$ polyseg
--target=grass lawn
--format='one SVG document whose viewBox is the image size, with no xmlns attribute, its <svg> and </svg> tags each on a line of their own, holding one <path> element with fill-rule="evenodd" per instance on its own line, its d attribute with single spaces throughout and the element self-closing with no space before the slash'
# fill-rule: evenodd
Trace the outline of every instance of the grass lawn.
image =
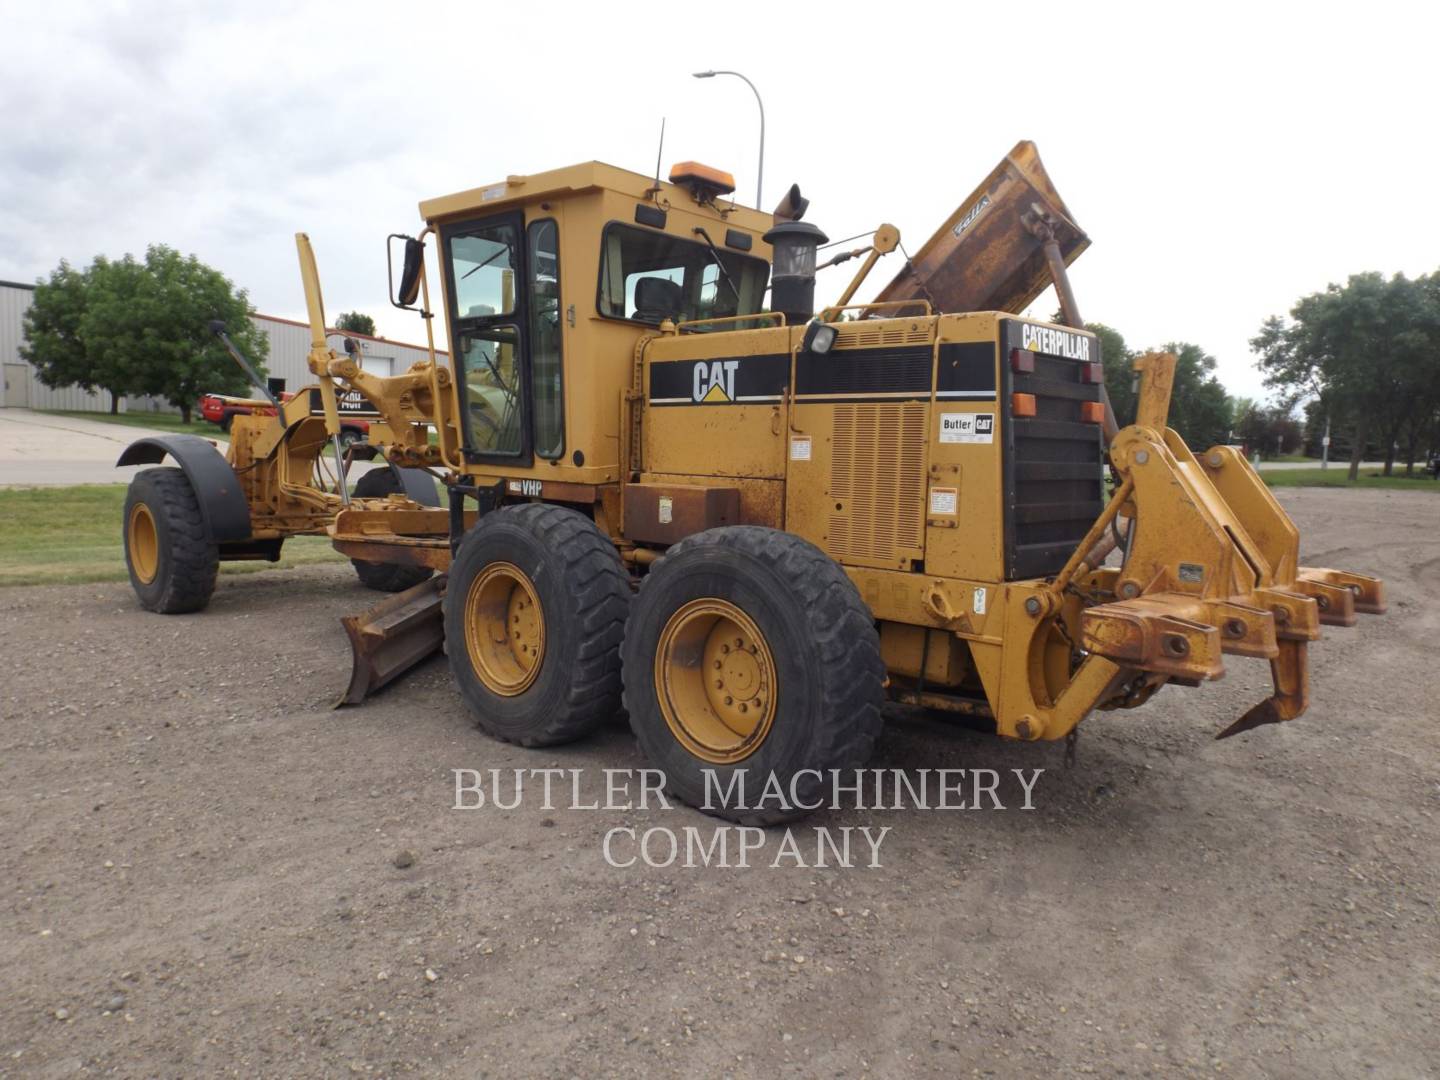
<svg viewBox="0 0 1440 1080">
<path fill-rule="evenodd" d="M 121 536 L 121 518 L 127 487 L 117 484 L 43 488 L 0 489 L 0 586 L 40 584 L 69 584 L 128 580 Z M 280 562 L 221 562 L 221 574 L 247 573 L 306 564 L 344 561 L 325 538 L 306 536 L 286 540 Z"/>
<path fill-rule="evenodd" d="M 1271 487 L 1352 487 L 1426 491 L 1440 494 L 1440 483 L 1417 470 L 1415 477 L 1408 478 L 1403 475 L 1403 467 L 1390 477 L 1385 477 L 1376 469 L 1361 469 L 1355 482 L 1348 481 L 1348 464 L 1332 464 L 1328 470 L 1319 468 L 1268 470 L 1260 472 L 1259 476 Z"/>
<path fill-rule="evenodd" d="M 140 412 L 114 414 L 83 411 L 41 410 L 44 414 L 70 417 L 169 432 L 192 434 L 207 438 L 227 438 L 217 425 L 201 419 L 195 419 L 189 424 L 183 423 L 179 414 Z"/>
</svg>

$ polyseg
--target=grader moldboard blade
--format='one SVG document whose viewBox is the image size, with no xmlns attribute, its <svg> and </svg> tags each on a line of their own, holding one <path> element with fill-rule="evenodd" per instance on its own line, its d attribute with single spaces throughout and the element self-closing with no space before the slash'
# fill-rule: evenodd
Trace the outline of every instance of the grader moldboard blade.
<svg viewBox="0 0 1440 1080">
<path fill-rule="evenodd" d="M 441 648 L 444 641 L 442 603 L 448 575 L 438 574 L 418 585 L 390 597 L 362 614 L 341 617 L 352 647 L 352 670 L 349 685 L 335 706 L 359 704 L 368 696 L 386 685 Z"/>
</svg>

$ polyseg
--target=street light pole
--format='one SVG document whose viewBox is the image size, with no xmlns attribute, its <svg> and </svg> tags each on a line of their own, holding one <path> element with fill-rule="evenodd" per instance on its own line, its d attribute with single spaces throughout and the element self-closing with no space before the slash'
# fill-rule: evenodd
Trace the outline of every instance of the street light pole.
<svg viewBox="0 0 1440 1080">
<path fill-rule="evenodd" d="M 728 75 L 736 77 L 744 81 L 750 88 L 754 94 L 759 107 L 760 129 L 759 159 L 757 173 L 757 187 L 756 210 L 762 207 L 763 169 L 765 138 L 765 118 L 763 102 L 758 91 L 753 82 L 740 72 L 728 70 L 711 70 L 692 74 L 697 79 L 710 78 L 720 75 Z"/>
</svg>

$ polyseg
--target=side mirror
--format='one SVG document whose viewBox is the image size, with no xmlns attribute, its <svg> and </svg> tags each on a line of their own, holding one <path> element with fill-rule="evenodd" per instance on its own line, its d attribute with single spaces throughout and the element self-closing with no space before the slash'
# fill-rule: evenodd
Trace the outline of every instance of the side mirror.
<svg viewBox="0 0 1440 1080">
<path fill-rule="evenodd" d="M 401 234 L 392 234 L 388 237 L 387 254 L 387 274 L 389 279 L 391 304 L 401 309 L 414 310 L 419 293 L 420 277 L 423 268 L 424 244 L 415 238 Z M 403 242 L 402 270 L 397 289 L 393 273 L 394 243 L 397 239 Z"/>
</svg>

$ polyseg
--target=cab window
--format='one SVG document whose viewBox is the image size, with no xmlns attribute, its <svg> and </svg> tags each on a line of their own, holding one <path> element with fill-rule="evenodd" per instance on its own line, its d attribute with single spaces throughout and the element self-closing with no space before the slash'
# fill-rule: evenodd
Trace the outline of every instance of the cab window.
<svg viewBox="0 0 1440 1080">
<path fill-rule="evenodd" d="M 762 311 L 769 268 L 765 261 L 723 250 L 718 253 L 723 275 L 708 245 L 612 222 L 605 230 L 602 245 L 598 307 L 601 316 L 657 324 L 665 318 L 686 321 L 754 314 Z"/>
<path fill-rule="evenodd" d="M 463 362 L 468 415 L 472 449 L 485 454 L 520 455 L 522 448 L 522 421 L 518 351 L 520 330 L 515 324 L 499 323 L 467 330 L 460 337 L 460 352 Z"/>
<path fill-rule="evenodd" d="M 469 449 L 482 454 L 520 456 L 524 451 L 524 374 L 522 326 L 518 317 L 517 278 L 521 262 L 519 225 L 516 221 L 494 220 L 485 223 L 463 226 L 446 236 L 451 302 L 456 335 L 455 352 L 463 378 Z"/>
<path fill-rule="evenodd" d="M 533 222 L 527 230 L 531 377 L 534 406 L 534 431 L 535 453 L 544 458 L 558 458 L 564 450 L 564 429 L 559 279 L 558 230 L 555 220 L 546 219 Z"/>
</svg>

